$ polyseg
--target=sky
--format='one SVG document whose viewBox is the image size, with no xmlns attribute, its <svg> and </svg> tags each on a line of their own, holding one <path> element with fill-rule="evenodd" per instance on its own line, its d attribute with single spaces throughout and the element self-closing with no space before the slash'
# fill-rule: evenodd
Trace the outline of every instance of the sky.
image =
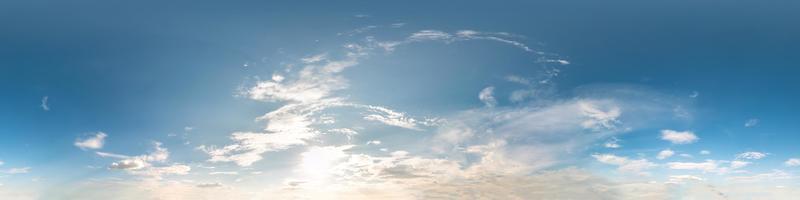
<svg viewBox="0 0 800 200">
<path fill-rule="evenodd" d="M 0 1 L 0 114 L 0 199 L 512 199 L 792 199 L 800 195 L 800 125 L 796 122 L 800 99 L 800 69 L 795 54 L 800 51 L 799 3 L 794 1 L 406 1 L 311 1 L 132 1 L 34 1 Z"/>
</svg>

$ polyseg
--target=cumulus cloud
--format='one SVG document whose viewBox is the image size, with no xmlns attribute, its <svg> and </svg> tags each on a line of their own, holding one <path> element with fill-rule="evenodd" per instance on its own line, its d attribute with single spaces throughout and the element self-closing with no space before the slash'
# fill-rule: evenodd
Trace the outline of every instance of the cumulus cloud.
<svg viewBox="0 0 800 200">
<path fill-rule="evenodd" d="M 74 143 L 75 146 L 80 148 L 84 150 L 89 149 L 99 149 L 103 147 L 105 142 L 105 138 L 107 137 L 107 134 L 103 132 L 96 132 L 93 136 L 88 138 L 82 139 L 78 138 Z"/>
<path fill-rule="evenodd" d="M 182 164 L 168 163 L 166 162 L 169 156 L 169 151 L 165 148 L 162 147 L 162 143 L 158 142 L 153 142 L 153 150 L 147 154 L 135 156 L 127 156 L 110 153 L 98 152 L 96 153 L 102 157 L 108 157 L 122 159 L 111 163 L 108 167 L 109 169 L 122 170 L 134 175 L 138 175 L 160 179 L 164 175 L 175 174 L 180 175 L 187 174 L 191 169 L 191 167 Z"/>
<path fill-rule="evenodd" d="M 665 150 L 660 151 L 657 156 L 657 159 L 662 160 L 670 157 L 674 155 L 675 153 L 675 152 L 669 149 L 665 149 Z"/>
<path fill-rule="evenodd" d="M 479 96 L 479 100 L 484 103 L 487 107 L 493 107 L 497 105 L 497 101 L 493 95 L 494 91 L 494 87 L 487 87 L 480 91 Z"/>
<path fill-rule="evenodd" d="M 791 158 L 787 160 L 784 163 L 784 165 L 791 167 L 793 167 L 800 166 L 800 159 L 798 158 Z"/>
<path fill-rule="evenodd" d="M 663 140 L 669 141 L 674 144 L 688 144 L 696 142 L 696 141 L 700 139 L 692 132 L 690 131 L 684 131 L 666 130 L 662 130 L 661 133 L 662 133 L 661 138 Z"/>
<path fill-rule="evenodd" d="M 752 152 L 744 152 L 736 155 L 737 160 L 738 159 L 757 160 L 761 159 L 767 156 L 769 154 L 765 153 L 759 152 L 754 152 L 750 151 Z"/>
</svg>

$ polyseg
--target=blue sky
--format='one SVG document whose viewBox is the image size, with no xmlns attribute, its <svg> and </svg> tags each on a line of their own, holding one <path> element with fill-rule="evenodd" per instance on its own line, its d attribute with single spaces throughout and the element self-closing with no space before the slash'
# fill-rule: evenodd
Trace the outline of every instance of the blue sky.
<svg viewBox="0 0 800 200">
<path fill-rule="evenodd" d="M 401 2 L 273 2 L 249 1 L 227 2 L 83 2 L 9 1 L 0 3 L 0 177 L 0 197 L 12 199 L 468 199 L 754 199 L 790 199 L 800 194 L 800 139 L 795 114 L 800 110 L 795 52 L 800 51 L 797 1 L 759 2 L 676 1 L 666 2 L 611 1 Z"/>
</svg>

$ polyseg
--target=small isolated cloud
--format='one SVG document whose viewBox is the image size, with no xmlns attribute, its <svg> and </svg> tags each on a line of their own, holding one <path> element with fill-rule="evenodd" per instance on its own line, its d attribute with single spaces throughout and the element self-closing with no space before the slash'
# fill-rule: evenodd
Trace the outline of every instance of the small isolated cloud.
<svg viewBox="0 0 800 200">
<path fill-rule="evenodd" d="M 711 152 L 707 150 L 702 150 L 698 153 L 702 155 L 707 155 L 711 154 Z"/>
<path fill-rule="evenodd" d="M 792 167 L 800 166 L 800 158 L 791 158 L 787 160 L 783 163 L 787 166 Z"/>
<path fill-rule="evenodd" d="M 48 106 L 48 101 L 49 97 L 47 96 L 43 96 L 42 100 L 41 101 L 41 105 L 40 105 L 43 110 L 45 111 L 49 111 L 50 109 L 49 104 Z"/>
<path fill-rule="evenodd" d="M 494 89 L 496 88 L 492 87 L 487 87 L 480 91 L 479 96 L 480 101 L 484 103 L 487 107 L 493 107 L 497 105 L 497 101 L 493 95 Z"/>
<path fill-rule="evenodd" d="M 669 149 L 665 149 L 665 150 L 660 151 L 657 156 L 657 159 L 662 160 L 670 157 L 674 155 L 675 153 L 675 152 Z"/>
<path fill-rule="evenodd" d="M 744 127 L 753 127 L 757 125 L 758 125 L 759 121 L 759 119 L 755 118 L 753 118 L 748 120 L 744 123 Z"/>
<path fill-rule="evenodd" d="M 662 134 L 661 139 L 669 141 L 674 144 L 688 144 L 696 142 L 699 139 L 693 132 L 689 131 L 684 131 L 666 130 L 662 130 L 661 132 Z"/>
<path fill-rule="evenodd" d="M 612 137 L 612 138 L 604 143 L 604 147 L 609 148 L 619 148 L 622 146 L 617 143 L 620 141 L 620 140 L 615 137 Z"/>
<path fill-rule="evenodd" d="M 102 148 L 104 144 L 104 140 L 107 136 L 107 134 L 103 132 L 96 132 L 92 137 L 84 139 L 80 139 L 80 138 L 76 139 L 75 143 L 74 144 L 75 146 L 81 148 L 82 150 L 91 149 L 98 149 Z"/>
<path fill-rule="evenodd" d="M 378 145 L 382 143 L 380 140 L 371 140 L 373 141 L 369 141 L 365 144 L 370 145 Z"/>
<path fill-rule="evenodd" d="M 766 157 L 768 155 L 767 153 L 757 152 L 743 152 L 745 153 L 741 153 L 736 156 L 737 159 L 741 159 L 756 160 Z"/>
<path fill-rule="evenodd" d="M 699 92 L 695 91 L 694 91 L 688 96 L 691 98 L 697 98 L 699 96 Z"/>
</svg>

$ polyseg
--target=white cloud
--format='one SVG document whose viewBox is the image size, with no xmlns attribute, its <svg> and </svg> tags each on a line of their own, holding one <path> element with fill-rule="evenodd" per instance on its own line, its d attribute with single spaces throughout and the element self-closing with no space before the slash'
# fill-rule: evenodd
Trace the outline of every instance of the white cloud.
<svg viewBox="0 0 800 200">
<path fill-rule="evenodd" d="M 619 122 L 617 119 L 621 114 L 620 108 L 613 105 L 607 106 L 606 110 L 602 110 L 601 106 L 603 105 L 598 102 L 584 101 L 579 101 L 578 105 L 583 115 L 589 118 L 580 124 L 585 128 L 596 129 L 614 129 Z"/>
<path fill-rule="evenodd" d="M 673 175 L 669 176 L 667 183 L 676 184 L 680 184 L 691 181 L 704 181 L 704 179 L 703 178 L 691 175 Z"/>
<path fill-rule="evenodd" d="M 49 104 L 48 106 L 48 101 L 49 97 L 47 96 L 43 96 L 42 98 L 40 107 L 45 111 L 49 111 L 50 109 Z"/>
<path fill-rule="evenodd" d="M 29 167 L 24 167 L 20 168 L 12 168 L 7 170 L 1 171 L 2 173 L 7 174 L 24 174 L 29 173 L 31 168 Z"/>
<path fill-rule="evenodd" d="M 713 160 L 705 160 L 707 161 L 701 163 L 687 162 L 671 162 L 667 163 L 667 164 L 670 169 L 687 170 L 700 170 L 706 172 L 713 172 L 718 169 L 718 162 L 717 162 Z"/>
<path fill-rule="evenodd" d="M 696 141 L 700 139 L 692 132 L 690 131 L 683 131 L 667 130 L 663 130 L 661 131 L 662 135 L 660 139 L 669 141 L 674 144 L 688 144 L 696 142 Z"/>
<path fill-rule="evenodd" d="M 122 160 L 111 163 L 108 168 L 116 170 L 123 170 L 131 174 L 144 176 L 161 179 L 162 175 L 176 174 L 181 175 L 186 174 L 192 169 L 189 166 L 181 164 L 171 164 L 166 162 L 169 156 L 169 151 L 165 148 L 162 147 L 162 143 L 158 142 L 154 142 L 153 145 L 154 150 L 153 150 L 147 154 L 136 156 L 126 156 L 117 154 L 101 152 L 96 153 L 102 157 L 107 157 L 118 158 Z"/>
<path fill-rule="evenodd" d="M 740 168 L 745 167 L 751 164 L 751 162 L 741 161 L 731 161 L 730 166 L 731 169 L 736 169 Z"/>
<path fill-rule="evenodd" d="M 130 156 L 123 155 L 111 153 L 103 152 L 98 152 L 100 151 L 96 152 L 95 152 L 98 156 L 103 157 L 108 157 L 112 158 L 125 159 L 130 158 Z"/>
<path fill-rule="evenodd" d="M 617 143 L 620 141 L 620 140 L 615 137 L 612 137 L 612 138 L 604 143 L 604 147 L 609 148 L 619 148 L 622 146 Z"/>
<path fill-rule="evenodd" d="M 89 149 L 98 149 L 102 148 L 105 142 L 104 141 L 107 136 L 107 134 L 103 132 L 96 132 L 93 137 L 92 137 L 84 139 L 77 138 L 74 144 L 74 145 L 84 150 Z"/>
<path fill-rule="evenodd" d="M 617 156 L 612 154 L 596 154 L 591 156 L 598 161 L 607 164 L 619 166 L 618 169 L 619 171 L 629 173 L 633 173 L 643 175 L 648 174 L 643 172 L 645 170 L 658 166 L 658 165 L 649 161 L 645 159 L 641 159 L 633 160 L 626 157 Z"/>
<path fill-rule="evenodd" d="M 665 149 L 665 150 L 660 151 L 657 156 L 657 159 L 662 160 L 670 157 L 674 155 L 675 153 L 675 152 L 669 149 Z"/>
<path fill-rule="evenodd" d="M 791 167 L 793 167 L 800 166 L 800 158 L 791 158 L 787 160 L 784 163 L 784 165 Z"/>
<path fill-rule="evenodd" d="M 262 159 L 262 153 L 287 149 L 293 146 L 306 144 L 305 140 L 313 136 L 309 133 L 288 133 L 284 132 L 274 133 L 262 133 L 242 132 L 232 133 L 231 139 L 237 143 L 220 148 L 201 146 L 197 148 L 203 151 L 212 157 L 207 161 L 214 162 L 234 162 L 238 165 L 243 166 L 249 166 Z"/>
<path fill-rule="evenodd" d="M 757 152 L 745 152 L 738 154 L 736 157 L 737 159 L 741 159 L 756 160 L 766 157 L 768 155 L 767 153 Z"/>
<path fill-rule="evenodd" d="M 753 118 L 748 120 L 744 123 L 744 127 L 753 127 L 757 125 L 758 125 L 759 121 L 759 119 L 755 118 Z"/>
<path fill-rule="evenodd" d="M 364 108 L 371 113 L 363 117 L 366 120 L 373 121 L 377 121 L 383 123 L 387 125 L 399 127 L 414 130 L 422 130 L 419 125 L 426 125 L 426 122 L 411 117 L 407 117 L 405 113 L 399 112 L 383 107 L 379 106 L 365 105 L 357 105 L 353 104 L 354 107 Z"/>
<path fill-rule="evenodd" d="M 747 182 L 763 181 L 780 180 L 791 179 L 796 178 L 787 172 L 780 170 L 773 170 L 772 172 L 766 173 L 757 174 L 750 176 L 738 176 L 728 177 L 728 180 L 734 181 Z"/>
<path fill-rule="evenodd" d="M 380 145 L 382 142 L 379 140 L 372 140 L 370 141 L 369 141 L 365 144 L 370 145 Z"/>
<path fill-rule="evenodd" d="M 707 150 L 702 150 L 698 153 L 702 155 L 707 155 L 711 154 L 711 152 Z"/>
<path fill-rule="evenodd" d="M 740 161 L 725 161 L 711 160 L 707 160 L 704 162 L 671 162 L 666 164 L 670 169 L 681 170 L 697 170 L 709 173 L 726 174 L 734 172 L 743 172 L 737 169 L 745 167 L 752 163 L 748 162 Z M 727 166 L 724 165 L 727 164 Z"/>
<path fill-rule="evenodd" d="M 479 96 L 479 100 L 484 103 L 487 107 L 493 107 L 497 105 L 497 101 L 493 95 L 494 89 L 494 87 L 487 87 L 480 91 Z"/>
</svg>

